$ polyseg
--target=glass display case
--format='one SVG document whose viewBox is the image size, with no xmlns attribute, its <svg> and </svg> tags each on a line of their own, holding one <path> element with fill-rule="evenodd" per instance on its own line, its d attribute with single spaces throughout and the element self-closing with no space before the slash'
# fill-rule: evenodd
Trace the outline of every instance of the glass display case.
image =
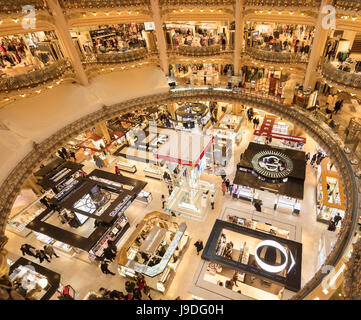
<svg viewBox="0 0 361 320">
<path fill-rule="evenodd" d="M 128 159 L 121 157 L 123 158 L 119 158 L 118 162 L 117 160 L 117 165 L 119 168 L 121 170 L 133 173 L 135 173 L 137 170 L 136 166 L 130 161 Z"/>
<path fill-rule="evenodd" d="M 46 244 L 48 244 L 52 245 L 55 249 L 59 249 L 64 252 L 73 256 L 74 254 L 78 253 L 77 249 L 74 248 L 69 245 L 56 240 L 46 235 L 36 232 L 33 233 L 36 235 L 37 240 Z"/>
<path fill-rule="evenodd" d="M 317 221 L 325 223 L 329 223 L 329 221 L 339 214 L 343 219 L 345 211 L 345 203 L 342 184 L 338 174 L 336 171 L 329 171 L 329 159 L 326 159 L 321 162 L 321 173 L 317 188 Z M 341 226 L 338 223 L 337 226 Z"/>
<path fill-rule="evenodd" d="M 150 177 L 155 179 L 162 180 L 162 171 L 161 167 L 158 166 L 154 164 L 148 164 L 144 170 L 144 171 L 146 177 Z"/>
<path fill-rule="evenodd" d="M 234 184 L 233 186 L 232 195 L 234 198 L 247 200 L 252 202 L 254 197 L 254 189 L 246 186 L 238 185 Z"/>
<path fill-rule="evenodd" d="M 142 190 L 138 195 L 135 201 L 146 204 L 146 205 L 150 203 L 152 200 L 152 195 L 151 193 L 144 190 Z"/>
<path fill-rule="evenodd" d="M 104 249 L 108 246 L 107 241 L 111 240 L 116 244 L 120 239 L 124 233 L 129 227 L 129 223 L 127 217 L 123 215 L 121 215 L 116 221 L 113 225 L 114 226 L 110 227 L 104 235 L 89 252 L 89 259 L 92 261 L 101 259 L 103 255 Z"/>
<path fill-rule="evenodd" d="M 31 203 L 21 211 L 11 216 L 7 222 L 8 226 L 10 227 L 9 230 L 24 237 L 28 236 L 31 232 L 31 230 L 27 229 L 26 226 L 28 224 L 32 221 L 42 212 L 46 209 L 44 205 L 39 200 L 48 195 L 49 198 L 55 194 L 50 190 L 40 197 Z"/>
</svg>

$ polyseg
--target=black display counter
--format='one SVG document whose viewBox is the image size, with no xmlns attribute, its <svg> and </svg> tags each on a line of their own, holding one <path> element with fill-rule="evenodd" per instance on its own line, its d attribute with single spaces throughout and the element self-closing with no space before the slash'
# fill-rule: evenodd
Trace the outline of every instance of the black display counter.
<svg viewBox="0 0 361 320">
<path fill-rule="evenodd" d="M 231 268 L 240 272 L 258 277 L 258 278 L 274 282 L 285 286 L 285 288 L 296 292 L 300 290 L 301 286 L 302 247 L 302 243 L 297 242 L 255 230 L 232 223 L 217 219 L 214 225 L 209 238 L 202 253 L 202 258 Z M 261 268 L 251 259 L 247 264 L 224 257 L 216 254 L 217 246 L 223 230 L 224 229 L 243 235 L 259 239 L 262 241 L 267 240 L 271 240 L 288 249 L 288 257 L 287 264 L 284 268 L 285 274 L 277 273 L 272 273 Z"/>
<path fill-rule="evenodd" d="M 12 277 L 12 273 L 19 267 L 26 266 L 30 266 L 30 268 L 34 270 L 37 273 L 41 275 L 46 277 L 48 284 L 44 289 L 46 291 L 44 295 L 39 299 L 42 300 L 49 300 L 57 291 L 59 287 L 61 275 L 55 272 L 35 263 L 29 260 L 22 257 L 17 260 L 10 266 L 10 270 L 9 275 L 11 279 Z"/>
<path fill-rule="evenodd" d="M 251 142 L 246 150 L 243 154 L 237 167 L 237 171 L 234 179 L 233 184 L 244 186 L 260 190 L 266 190 L 277 194 L 299 199 L 303 199 L 304 189 L 304 183 L 306 171 L 305 153 L 297 150 L 277 148 L 272 146 L 259 144 Z M 267 156 L 268 153 L 272 158 L 276 155 L 280 155 L 284 156 L 284 162 L 286 166 L 284 172 L 274 172 L 255 166 L 254 160 L 260 158 Z M 290 165 L 290 169 L 286 167 Z"/>
<path fill-rule="evenodd" d="M 78 171 L 85 165 L 74 162 L 69 161 L 65 161 L 59 158 L 63 162 L 56 166 L 52 165 L 51 166 L 52 169 L 49 171 L 47 167 L 42 168 L 43 170 L 47 168 L 46 173 L 43 177 L 39 184 L 46 190 L 52 189 L 56 193 L 66 186 L 66 182 Z M 58 161 L 55 162 L 58 163 Z"/>
<path fill-rule="evenodd" d="M 44 211 L 25 227 L 45 235 L 76 248 L 89 252 L 98 242 L 114 229 L 119 217 L 124 216 L 125 211 L 147 184 L 146 182 L 95 169 L 86 177 L 76 179 L 72 190 L 66 194 L 59 198 L 60 193 L 58 194 L 49 201 L 60 209 L 65 209 L 107 223 L 107 225 L 99 225 L 87 238 L 75 233 L 66 230 L 46 222 L 48 216 L 58 213 L 49 208 Z M 103 212 L 99 215 L 75 208 L 74 205 L 77 201 L 89 193 L 94 187 L 110 191 L 118 195 Z M 125 231 L 130 226 L 125 224 L 115 232 L 114 236 L 118 236 L 123 227 Z"/>
</svg>

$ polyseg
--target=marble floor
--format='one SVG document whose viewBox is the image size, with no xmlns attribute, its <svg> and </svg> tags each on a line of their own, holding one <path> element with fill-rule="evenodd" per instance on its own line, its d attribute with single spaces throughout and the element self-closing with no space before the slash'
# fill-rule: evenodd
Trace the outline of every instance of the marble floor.
<svg viewBox="0 0 361 320">
<path fill-rule="evenodd" d="M 186 221 L 187 229 L 191 237 L 191 244 L 186 252 L 179 266 L 175 277 L 170 287 L 165 295 L 155 291 L 151 291 L 152 299 L 174 299 L 179 296 L 183 299 L 191 299 L 192 295 L 188 290 L 191 285 L 193 277 L 201 260 L 201 255 L 197 256 L 193 243 L 200 239 L 205 244 L 216 219 L 219 218 L 225 207 L 233 207 L 243 211 L 254 210 L 253 206 L 249 203 L 232 198 L 228 193 L 224 197 L 220 191 L 215 193 L 215 206 L 214 210 L 209 209 L 204 221 L 200 222 L 179 216 L 171 218 L 178 222 Z M 322 231 L 327 229 L 327 225 L 316 221 L 316 197 L 317 171 L 308 165 L 306 175 L 305 192 L 300 214 L 296 216 L 272 210 L 267 210 L 257 214 L 264 215 L 268 218 L 292 224 L 301 224 L 303 249 L 302 266 L 302 286 L 313 276 L 316 270 L 317 252 L 317 246 Z M 71 257 L 59 252 L 61 258 L 55 258 L 49 263 L 44 261 L 42 265 L 61 274 L 61 283 L 65 285 L 69 284 L 77 291 L 77 299 L 82 299 L 90 291 L 96 291 L 101 287 L 123 291 L 126 279 L 119 275 L 116 271 L 116 261 L 109 265 L 109 269 L 116 272 L 116 276 L 104 275 L 97 264 L 92 263 L 84 257 Z M 161 195 L 168 194 L 166 184 L 155 179 L 143 177 L 145 164 L 140 162 L 135 162 L 138 170 L 135 174 L 122 172 L 123 175 L 149 182 L 144 190 L 151 191 L 153 198 L 152 202 L 146 206 L 135 202 L 124 212 L 129 218 L 131 227 L 122 238 L 118 244 L 119 249 L 141 220 L 149 212 L 162 210 Z M 242 126 L 243 138 L 239 146 L 234 145 L 234 155 L 226 168 L 227 177 L 232 181 L 235 174 L 236 164 L 240 155 L 247 147 L 253 136 L 253 127 L 246 123 Z M 14 260 L 21 255 L 20 245 L 24 243 L 30 243 L 36 248 L 44 245 L 32 234 L 25 239 L 7 230 L 5 235 L 10 239 L 6 247 L 9 252 L 9 258 Z M 221 177 L 210 174 L 203 174 L 201 179 L 214 183 L 216 190 L 221 191 Z M 307 142 L 305 146 L 305 151 L 310 151 L 312 156 L 316 149 L 316 143 L 307 136 Z M 101 169 L 106 171 L 113 172 L 117 157 L 111 157 L 108 167 Z M 85 161 L 83 169 L 88 172 L 95 168 L 94 161 Z M 33 257 L 26 256 L 30 260 L 35 261 Z M 52 299 L 57 299 L 55 295 Z"/>
</svg>

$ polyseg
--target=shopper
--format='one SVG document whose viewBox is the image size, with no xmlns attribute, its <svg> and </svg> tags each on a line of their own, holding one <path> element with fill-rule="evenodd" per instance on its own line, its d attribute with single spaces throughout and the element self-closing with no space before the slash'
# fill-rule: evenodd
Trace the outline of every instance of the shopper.
<svg viewBox="0 0 361 320">
<path fill-rule="evenodd" d="M 39 258 L 40 263 L 41 263 L 45 260 L 50 263 L 50 261 L 46 254 L 45 254 L 44 250 L 36 250 L 36 258 Z"/>
<path fill-rule="evenodd" d="M 166 204 L 165 196 L 163 193 L 161 197 L 162 203 L 162 209 L 165 209 L 165 202 Z"/>
<path fill-rule="evenodd" d="M 222 187 L 221 188 L 223 193 L 223 197 L 224 196 L 227 190 L 226 183 L 224 180 L 222 183 Z"/>
<path fill-rule="evenodd" d="M 229 187 L 229 191 L 231 198 L 233 194 L 233 184 L 230 184 Z"/>
<path fill-rule="evenodd" d="M 110 274 L 114 276 L 116 274 L 112 272 L 108 269 L 108 262 L 107 262 L 103 260 L 102 262 L 101 260 L 100 266 L 102 273 L 107 274 L 105 275 Z"/>
<path fill-rule="evenodd" d="M 212 193 L 210 197 L 210 201 L 212 209 L 213 211 L 214 209 L 214 196 Z"/>
<path fill-rule="evenodd" d="M 76 156 L 74 151 L 71 151 L 70 154 L 70 158 L 73 158 L 74 162 L 76 161 Z"/>
<path fill-rule="evenodd" d="M 142 294 L 140 288 L 135 288 L 133 292 L 133 299 L 136 300 L 142 300 Z"/>
<path fill-rule="evenodd" d="M 232 279 L 229 280 L 226 280 L 225 282 L 225 286 L 227 289 L 231 289 L 232 291 L 233 287 L 234 284 Z"/>
<path fill-rule="evenodd" d="M 56 253 L 52 245 L 48 244 L 50 245 L 44 245 L 44 253 L 50 257 L 51 260 L 52 258 L 53 254 L 56 258 L 60 258 L 59 257 Z"/>
<path fill-rule="evenodd" d="M 256 210 L 256 211 L 260 212 L 262 211 L 261 209 L 262 201 L 260 200 L 254 200 L 253 204 Z"/>
<path fill-rule="evenodd" d="M 65 158 L 69 158 L 69 155 L 66 149 L 64 148 L 66 147 L 62 147 L 61 152 L 62 150 L 62 152 L 65 157 Z"/>
<path fill-rule="evenodd" d="M 336 230 L 336 226 L 335 222 L 331 219 L 330 218 L 328 229 L 330 231 L 334 231 Z"/>
<path fill-rule="evenodd" d="M 137 281 L 137 285 L 140 290 L 143 290 L 146 285 L 146 282 L 143 275 L 139 274 L 138 275 L 136 281 Z"/>
<path fill-rule="evenodd" d="M 203 242 L 200 240 L 198 240 L 198 241 L 194 243 L 194 247 L 195 246 L 197 251 L 197 255 L 199 255 L 199 251 L 200 253 L 203 248 Z"/>
<path fill-rule="evenodd" d="M 134 291 L 135 285 L 135 283 L 131 281 L 126 281 L 125 284 L 125 290 L 126 290 L 128 294 L 132 294 L 132 296 Z"/>
<path fill-rule="evenodd" d="M 228 179 L 225 181 L 226 185 L 227 191 L 229 190 L 230 180 Z"/>
<path fill-rule="evenodd" d="M 310 159 L 310 152 L 308 152 L 305 154 L 305 158 L 306 164 L 307 166 L 307 164 Z"/>
<path fill-rule="evenodd" d="M 312 166 L 313 166 L 317 158 L 317 154 L 314 154 L 311 159 L 310 164 Z"/>
<path fill-rule="evenodd" d="M 143 291 L 145 295 L 150 299 L 148 300 L 153 300 L 150 294 L 150 287 L 146 285 L 145 286 Z"/>
<path fill-rule="evenodd" d="M 34 249 L 35 251 L 35 247 L 34 247 L 29 244 L 25 244 L 21 245 L 20 249 L 22 252 L 23 256 L 27 255 L 25 254 L 32 256 L 36 258 L 36 254 L 31 250 Z"/>
<path fill-rule="evenodd" d="M 57 152 L 60 157 L 61 158 L 65 160 L 66 158 L 62 151 L 60 150 L 57 151 Z"/>
<path fill-rule="evenodd" d="M 341 222 L 342 218 L 338 212 L 334 218 L 335 227 L 336 226 L 337 226 L 340 220 Z"/>
<path fill-rule="evenodd" d="M 104 258 L 110 261 L 113 261 L 116 256 L 117 252 L 117 249 L 115 245 L 112 240 L 108 240 L 107 243 L 108 244 L 107 248 L 105 248 L 103 252 L 104 256 Z"/>
<path fill-rule="evenodd" d="M 237 282 L 238 281 L 239 281 L 238 277 L 238 273 L 236 270 L 232 278 L 232 280 L 235 286 L 238 287 Z"/>
<path fill-rule="evenodd" d="M 120 175 L 121 173 L 120 174 L 120 169 L 117 167 L 119 166 L 115 166 L 115 174 Z"/>
</svg>

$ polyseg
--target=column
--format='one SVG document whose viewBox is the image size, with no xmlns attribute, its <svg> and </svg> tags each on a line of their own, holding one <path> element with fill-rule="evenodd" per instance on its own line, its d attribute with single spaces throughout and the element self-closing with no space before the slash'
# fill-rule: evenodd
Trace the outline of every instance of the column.
<svg viewBox="0 0 361 320">
<path fill-rule="evenodd" d="M 175 112 L 177 108 L 176 103 L 168 103 L 167 105 L 168 111 L 171 115 L 173 119 L 176 119 L 176 115 Z"/>
<path fill-rule="evenodd" d="M 315 84 L 316 80 L 315 72 L 323 52 L 327 39 L 329 29 L 324 29 L 322 25 L 322 20 L 326 14 L 321 12 L 323 6 L 328 4 L 329 0 L 323 0 L 319 9 L 319 13 L 315 32 L 315 36 L 313 41 L 309 59 L 309 62 L 307 66 L 303 87 L 306 91 L 308 87 L 312 88 Z"/>
<path fill-rule="evenodd" d="M 242 50 L 244 39 L 243 40 L 244 26 L 243 4 L 243 0 L 236 0 L 235 11 L 235 34 L 234 61 L 234 71 L 235 75 L 239 75 L 240 63 L 240 55 Z"/>
<path fill-rule="evenodd" d="M 47 0 L 48 5 L 51 12 L 54 18 L 55 22 L 55 29 L 57 36 L 65 49 L 67 55 L 71 61 L 75 71 L 77 79 L 80 84 L 85 86 L 88 85 L 88 79 L 83 67 L 81 61 L 69 32 L 67 22 L 63 13 L 62 9 L 59 4 L 57 0 Z"/>
<path fill-rule="evenodd" d="M 95 125 L 95 132 L 106 140 L 106 143 L 109 143 L 111 140 L 110 135 L 108 129 L 108 128 L 105 121 L 103 121 Z"/>
<path fill-rule="evenodd" d="M 163 24 L 160 13 L 159 4 L 159 0 L 150 0 L 151 7 L 153 14 L 155 29 L 156 36 L 157 40 L 157 44 L 160 60 L 160 66 L 161 68 L 165 73 L 167 75 L 169 74 L 169 70 L 167 53 L 166 46 L 165 36 L 163 30 L 162 24 Z"/>
<path fill-rule="evenodd" d="M 36 182 L 36 178 L 32 175 L 28 177 L 24 185 L 25 186 L 29 186 L 37 196 L 41 196 L 42 195 L 41 190 L 42 188 Z"/>
</svg>

